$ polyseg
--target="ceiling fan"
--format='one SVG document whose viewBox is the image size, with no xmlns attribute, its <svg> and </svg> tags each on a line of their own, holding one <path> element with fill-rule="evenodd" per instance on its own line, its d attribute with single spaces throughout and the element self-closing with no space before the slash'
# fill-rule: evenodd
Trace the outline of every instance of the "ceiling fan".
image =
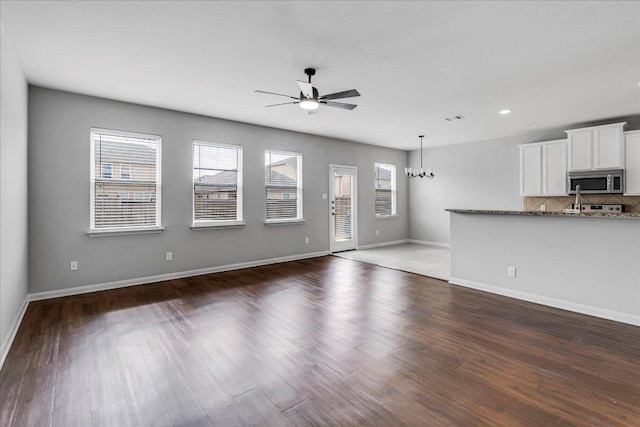
<svg viewBox="0 0 640 427">
<path fill-rule="evenodd" d="M 268 105 L 265 107 L 269 107 L 292 104 L 299 104 L 301 108 L 307 110 L 308 114 L 314 114 L 318 112 L 320 104 L 326 105 L 330 107 L 352 110 L 358 105 L 348 103 L 331 101 L 337 99 L 348 98 L 360 96 L 359 92 L 355 89 L 320 96 L 318 91 L 311 83 L 311 79 L 317 71 L 313 68 L 306 68 L 304 71 L 308 78 L 308 82 L 301 81 L 297 81 L 301 91 L 299 97 L 259 90 L 254 92 L 286 97 L 295 100 L 288 102 Z"/>
</svg>

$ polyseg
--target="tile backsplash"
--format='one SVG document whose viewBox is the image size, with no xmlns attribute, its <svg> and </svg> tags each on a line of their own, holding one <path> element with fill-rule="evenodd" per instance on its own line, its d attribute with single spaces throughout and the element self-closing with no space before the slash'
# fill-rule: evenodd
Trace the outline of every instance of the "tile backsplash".
<svg viewBox="0 0 640 427">
<path fill-rule="evenodd" d="M 523 210 L 530 211 L 540 211 L 540 206 L 545 205 L 547 211 L 561 211 L 566 208 L 570 208 L 575 201 L 575 196 L 563 196 L 559 197 L 523 197 Z M 599 204 L 621 204 L 625 205 L 625 212 L 632 213 L 636 213 L 640 214 L 640 196 L 628 196 L 616 195 L 598 194 L 596 195 L 582 195 L 582 203 Z"/>
</svg>

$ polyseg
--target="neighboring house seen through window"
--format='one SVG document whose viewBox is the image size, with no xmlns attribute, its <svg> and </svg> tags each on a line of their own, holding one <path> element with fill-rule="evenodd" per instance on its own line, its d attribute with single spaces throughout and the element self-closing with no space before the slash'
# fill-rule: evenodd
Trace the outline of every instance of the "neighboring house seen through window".
<svg viewBox="0 0 640 427">
<path fill-rule="evenodd" d="M 302 157 L 300 153 L 296 153 L 272 150 L 265 150 L 265 178 L 266 200 L 266 222 L 276 222 L 302 220 Z"/>
<path fill-rule="evenodd" d="M 93 128 L 91 132 L 91 168 L 90 231 L 125 231 L 160 227 L 160 170 L 161 140 L 160 136 Z M 120 174 L 114 174 L 118 169 Z"/>
<path fill-rule="evenodd" d="M 123 180 L 130 180 L 131 178 L 131 165 L 129 164 L 124 164 L 120 165 L 120 179 Z"/>
<path fill-rule="evenodd" d="M 200 141 L 194 141 L 193 146 L 193 218 L 194 226 L 219 225 L 225 225 L 231 221 L 242 222 L 242 147 L 223 144 L 216 144 Z"/>
<path fill-rule="evenodd" d="M 396 172 L 395 165 L 383 163 L 375 163 L 375 212 L 376 216 L 385 216 L 396 215 Z"/>
<path fill-rule="evenodd" d="M 101 163 L 101 172 L 100 174 L 102 179 L 112 179 L 113 174 L 112 173 L 113 169 L 113 165 L 110 163 Z"/>
</svg>

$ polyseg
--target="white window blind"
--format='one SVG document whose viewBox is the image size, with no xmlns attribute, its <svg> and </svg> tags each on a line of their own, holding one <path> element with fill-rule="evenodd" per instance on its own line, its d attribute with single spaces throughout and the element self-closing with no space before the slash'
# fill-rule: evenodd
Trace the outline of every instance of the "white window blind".
<svg viewBox="0 0 640 427">
<path fill-rule="evenodd" d="M 395 164 L 375 163 L 375 214 L 381 216 L 396 215 L 396 175 Z"/>
<path fill-rule="evenodd" d="M 302 170 L 301 166 L 302 160 L 301 154 L 288 152 L 269 150 L 265 150 L 265 176 L 266 198 L 266 221 L 293 220 L 302 220 Z"/>
<path fill-rule="evenodd" d="M 160 160 L 161 140 L 159 136 L 101 129 L 91 129 L 91 215 L 90 224 L 91 230 L 102 231 L 160 227 Z"/>
<path fill-rule="evenodd" d="M 213 144 L 200 141 L 193 141 L 193 161 L 194 209 L 193 214 L 194 225 L 227 221 L 242 221 L 242 147 L 220 144 Z"/>
</svg>

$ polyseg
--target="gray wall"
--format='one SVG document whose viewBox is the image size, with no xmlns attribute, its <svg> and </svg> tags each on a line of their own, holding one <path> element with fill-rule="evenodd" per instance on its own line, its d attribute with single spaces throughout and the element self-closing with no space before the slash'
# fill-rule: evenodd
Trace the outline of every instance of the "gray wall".
<svg viewBox="0 0 640 427">
<path fill-rule="evenodd" d="M 328 164 L 356 165 L 358 169 L 358 197 L 359 245 L 366 245 L 408 238 L 407 181 L 398 175 L 398 219 L 376 220 L 374 214 L 374 161 L 395 163 L 401 175 L 407 159 L 407 152 L 252 125 L 39 88 L 31 86 L 29 94 L 29 160 L 30 292 L 49 291 L 260 260 L 329 250 L 329 224 L 328 201 L 322 199 L 322 193 L 328 193 Z M 91 126 L 162 135 L 162 225 L 167 228 L 160 234 L 90 237 L 86 233 L 89 227 L 89 131 Z M 244 218 L 247 226 L 237 229 L 191 230 L 192 153 L 191 146 L 193 139 L 242 145 L 244 161 Z M 280 149 L 301 152 L 303 157 L 304 224 L 266 227 L 264 223 L 264 148 Z M 79 260 L 79 271 L 68 271 L 70 260 Z M 165 261 L 166 251 L 173 251 L 173 261 Z M 291 120 L 304 120 L 308 117 L 294 115 Z M 310 243 L 305 245 L 304 238 L 309 237 Z"/>
<path fill-rule="evenodd" d="M 4 354 L 10 329 L 17 317 L 27 294 L 28 239 L 27 206 L 27 85 L 4 27 L 0 21 L 0 62 L 1 66 L 0 81 L 0 341 L 2 345 L 0 353 Z"/>
<path fill-rule="evenodd" d="M 410 206 L 409 211 L 409 235 L 411 239 L 447 244 L 449 243 L 449 213 L 444 210 L 448 208 L 471 209 L 522 209 L 522 198 L 519 193 L 519 144 L 566 138 L 563 128 L 532 132 L 505 138 L 430 148 L 424 150 L 424 166 L 433 169 L 436 176 L 433 180 L 414 178 L 409 183 Z M 640 129 L 640 115 L 629 117 L 608 119 L 597 122 L 576 124 L 565 129 L 627 120 L 628 125 L 625 130 Z M 410 164 L 414 167 L 420 164 L 420 153 L 418 149 L 409 153 Z"/>
</svg>

